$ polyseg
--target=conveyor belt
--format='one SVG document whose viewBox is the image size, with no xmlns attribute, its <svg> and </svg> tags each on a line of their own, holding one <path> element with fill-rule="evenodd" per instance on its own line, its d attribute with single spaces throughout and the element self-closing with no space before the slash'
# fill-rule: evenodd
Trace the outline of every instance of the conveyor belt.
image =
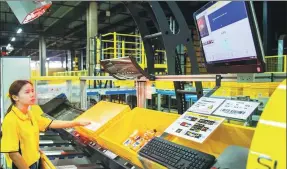
<svg viewBox="0 0 287 169">
<path fill-rule="evenodd" d="M 42 132 L 40 133 L 40 137 L 45 136 L 57 136 L 60 134 L 53 132 L 48 131 L 46 132 Z"/>
<path fill-rule="evenodd" d="M 128 162 L 124 159 L 118 156 L 114 159 L 111 159 L 109 155 L 107 154 L 108 150 L 102 148 L 96 144 L 91 145 L 86 142 L 83 142 L 80 137 L 75 135 L 73 129 L 54 129 L 40 135 L 40 146 L 41 150 L 47 157 L 54 166 L 54 167 L 59 169 L 67 167 L 78 169 L 118 169 L 130 169 L 131 167 L 127 166 Z M 83 113 L 84 111 L 74 107 L 63 97 L 58 97 L 42 106 L 46 109 L 41 108 L 44 112 L 43 116 L 56 120 L 67 120 L 69 121 L 74 119 Z M 55 100 L 62 103 L 60 104 L 54 104 Z M 134 169 L 138 169 L 138 167 L 134 167 Z"/>
<path fill-rule="evenodd" d="M 66 165 L 56 166 L 55 165 L 56 169 L 68 169 L 66 168 L 73 169 L 103 169 L 105 168 L 101 166 L 96 164 L 83 164 L 79 165 Z"/>
<path fill-rule="evenodd" d="M 64 140 L 61 136 L 61 132 L 64 132 L 63 128 L 58 130 L 54 130 L 45 132 L 40 134 L 40 147 L 41 151 L 45 154 L 54 166 L 59 169 L 63 168 L 88 169 L 103 169 L 104 167 L 95 160 L 91 161 L 87 155 L 83 151 L 76 147 L 74 143 L 70 140 Z M 41 107 L 44 112 L 46 117 L 58 120 L 65 120 L 70 121 L 74 119 L 80 115 L 83 111 L 79 109 L 74 107 L 69 103 L 64 95 L 60 95 L 43 105 Z"/>
<path fill-rule="evenodd" d="M 98 94 L 101 95 L 111 95 L 126 94 L 130 94 L 134 95 L 136 94 L 136 90 L 132 88 L 108 88 L 106 89 L 87 89 L 87 96 L 98 95 Z"/>
<path fill-rule="evenodd" d="M 46 151 L 42 151 L 45 155 L 51 159 L 56 158 L 58 158 L 62 159 L 68 157 L 68 158 L 81 157 L 85 156 L 84 152 L 75 150 L 53 150 L 55 151 L 51 150 L 44 150 Z"/>
<path fill-rule="evenodd" d="M 65 96 L 66 95 L 61 94 L 50 101 L 43 105 L 41 105 L 42 110 L 49 116 L 55 119 L 60 120 L 65 120 L 70 121 L 74 119 L 84 112 L 84 111 L 72 106 Z"/>
<path fill-rule="evenodd" d="M 71 145 L 72 143 L 68 141 L 62 140 L 40 140 L 40 147 L 45 146 L 58 146 L 67 145 Z"/>
<path fill-rule="evenodd" d="M 60 151 L 58 150 L 67 151 L 77 151 L 77 147 L 76 149 L 71 143 L 71 145 L 67 145 L 55 146 L 51 147 L 45 146 L 40 147 L 41 151 Z"/>
<path fill-rule="evenodd" d="M 53 117 L 58 120 L 67 120 L 69 121 L 74 119 L 79 116 L 81 112 L 78 111 L 80 110 L 71 109 L 73 108 L 65 107 L 67 108 L 63 108 L 60 112 L 53 114 Z"/>
</svg>

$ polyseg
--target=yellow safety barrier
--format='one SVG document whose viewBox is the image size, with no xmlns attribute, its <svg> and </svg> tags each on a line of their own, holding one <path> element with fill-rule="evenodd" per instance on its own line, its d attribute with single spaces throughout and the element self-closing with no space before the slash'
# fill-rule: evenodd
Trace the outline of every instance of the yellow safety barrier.
<svg viewBox="0 0 287 169">
<path fill-rule="evenodd" d="M 62 72 L 58 72 L 54 74 L 54 78 L 60 78 L 59 81 L 60 82 L 54 81 L 49 82 L 52 84 L 57 84 L 63 81 L 62 77 L 66 77 L 69 76 L 77 78 L 78 81 L 80 76 L 88 76 L 88 71 L 86 70 L 81 70 L 83 71 L 78 71 Z M 117 87 L 135 87 L 135 84 L 133 80 L 114 80 L 114 86 Z M 94 81 L 92 80 L 87 80 L 87 84 L 93 85 Z M 106 80 L 101 80 L 101 81 L 103 84 L 106 83 Z M 38 77 L 33 77 L 36 78 Z"/>
<path fill-rule="evenodd" d="M 133 80 L 118 80 L 114 81 L 115 88 L 116 87 L 128 87 L 132 88 L 135 87 L 135 81 Z"/>
<path fill-rule="evenodd" d="M 57 84 L 61 84 L 65 83 L 69 80 L 71 80 L 71 83 L 74 84 L 80 84 L 80 80 L 79 77 L 75 76 L 33 76 L 35 77 L 31 77 L 31 81 L 34 85 L 36 83 L 34 82 L 41 81 L 46 81 L 47 84 L 51 84 L 52 85 Z"/>
<path fill-rule="evenodd" d="M 54 80 L 52 81 L 57 80 L 66 80 L 64 81 L 69 80 L 79 80 L 79 77 L 69 76 L 34 76 L 36 77 L 32 77 L 31 80 L 34 81 L 39 81 L 37 80 L 42 81 L 47 81 Z"/>
<path fill-rule="evenodd" d="M 112 58 L 124 57 L 129 56 L 134 56 L 138 62 L 138 63 L 141 67 L 143 69 L 147 68 L 147 62 L 144 47 L 143 42 L 140 40 L 141 36 L 136 34 L 123 34 L 115 32 L 111 32 L 106 34 L 101 35 L 101 38 L 96 38 L 97 44 L 97 48 L 93 50 L 97 52 L 97 63 L 99 63 L 101 59 Z M 53 73 L 54 76 L 87 76 L 87 70 L 83 70 L 85 71 L 70 71 Z M 166 72 L 167 66 L 166 61 L 163 62 L 165 63 L 159 64 L 155 64 L 155 68 L 160 68 L 165 69 Z M 133 83 L 124 83 L 123 81 L 119 81 L 118 80 L 117 85 L 122 86 L 127 86 L 125 87 L 133 86 Z M 159 49 L 155 50 L 155 57 L 156 57 L 160 54 L 158 53 L 162 53 L 165 55 L 165 51 L 163 50 L 157 50 Z M 132 38 L 132 40 L 128 40 L 124 38 L 127 37 Z M 139 37 L 138 41 L 135 39 Z M 166 58 L 165 56 L 163 57 Z"/>
<path fill-rule="evenodd" d="M 277 56 L 265 56 L 266 63 L 267 65 L 266 64 L 267 68 L 267 72 L 278 72 L 277 69 L 278 63 L 278 59 L 281 57 Z M 286 72 L 287 62 L 287 58 L 286 60 L 287 55 L 283 55 L 282 58 L 283 56 L 283 63 L 282 67 L 283 72 Z"/>
<path fill-rule="evenodd" d="M 155 85 L 156 89 L 165 90 L 174 90 L 174 83 L 172 82 L 159 81 L 155 81 Z"/>
<path fill-rule="evenodd" d="M 32 77 L 36 76 L 40 76 L 40 72 L 37 70 L 31 70 L 31 75 Z"/>
<path fill-rule="evenodd" d="M 255 99 L 261 97 L 270 97 L 276 88 L 280 83 L 279 82 L 259 83 L 244 83 L 228 82 L 226 82 L 221 84 L 223 85 L 212 95 L 215 96 L 250 96 L 251 99 Z"/>
<path fill-rule="evenodd" d="M 102 54 L 103 54 L 102 58 L 114 58 L 130 56 L 134 56 L 138 62 L 140 66 L 144 69 L 147 68 L 147 62 L 145 57 L 146 57 L 143 43 L 141 40 L 137 41 L 136 40 L 136 38 L 141 38 L 141 36 L 140 35 L 128 34 L 124 34 L 113 32 L 101 35 L 101 39 L 99 43 L 102 43 L 103 48 L 99 49 L 100 47 L 97 50 L 97 52 L 102 51 L 101 55 Z M 166 69 L 167 68 L 166 64 L 162 63 L 164 64 L 159 64 L 155 65 L 155 68 L 162 68 Z M 165 50 L 155 50 L 155 57 L 160 53 L 164 53 L 165 55 Z M 135 38 L 134 40 L 131 40 L 127 41 L 124 37 Z"/>
</svg>

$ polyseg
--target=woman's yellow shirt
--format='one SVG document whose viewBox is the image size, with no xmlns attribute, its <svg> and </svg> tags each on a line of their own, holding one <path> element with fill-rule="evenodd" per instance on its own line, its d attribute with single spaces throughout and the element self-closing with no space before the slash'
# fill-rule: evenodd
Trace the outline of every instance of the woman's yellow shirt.
<svg viewBox="0 0 287 169">
<path fill-rule="evenodd" d="M 11 167 L 12 162 L 7 153 L 12 152 L 20 152 L 25 161 L 29 166 L 36 162 L 40 158 L 39 147 L 39 131 L 45 131 L 49 126 L 52 122 L 52 120 L 41 116 L 38 112 L 34 112 L 30 111 L 26 114 L 22 113 L 17 107 L 13 106 L 11 110 L 5 117 L 3 121 L 2 128 L 2 137 L 0 147 L 1 153 L 6 153 L 6 156 L 8 167 Z"/>
</svg>

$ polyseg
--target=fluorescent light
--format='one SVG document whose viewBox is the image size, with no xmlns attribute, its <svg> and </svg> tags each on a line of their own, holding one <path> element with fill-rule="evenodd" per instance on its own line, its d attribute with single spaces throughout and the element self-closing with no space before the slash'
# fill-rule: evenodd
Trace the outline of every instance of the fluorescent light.
<svg viewBox="0 0 287 169">
<path fill-rule="evenodd" d="M 17 39 L 14 37 L 12 37 L 11 41 L 15 41 Z"/>
<path fill-rule="evenodd" d="M 20 27 L 17 31 L 17 33 L 21 33 L 22 31 L 22 29 Z"/>
<path fill-rule="evenodd" d="M 8 49 L 11 45 L 10 42 L 7 46 Z"/>
</svg>

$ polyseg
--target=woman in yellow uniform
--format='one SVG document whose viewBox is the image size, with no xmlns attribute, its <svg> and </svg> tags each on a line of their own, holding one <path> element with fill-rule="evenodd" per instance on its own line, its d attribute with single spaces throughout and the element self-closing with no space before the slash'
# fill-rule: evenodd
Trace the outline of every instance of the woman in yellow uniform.
<svg viewBox="0 0 287 169">
<path fill-rule="evenodd" d="M 40 157 L 39 146 L 39 131 L 44 131 L 50 128 L 69 128 L 77 126 L 84 126 L 90 124 L 89 122 L 62 121 L 54 120 L 54 121 L 47 118 L 43 117 L 38 113 L 33 112 L 29 110 L 30 106 L 35 103 L 35 98 L 34 89 L 32 83 L 28 81 L 24 80 L 17 80 L 10 85 L 9 92 L 9 96 L 12 103 L 7 112 L 4 118 L 2 126 L 2 135 L 0 149 L 1 149 L 1 153 L 5 153 L 7 161 L 11 163 L 12 161 L 12 169 L 35 169 L 39 168 Z"/>
</svg>

